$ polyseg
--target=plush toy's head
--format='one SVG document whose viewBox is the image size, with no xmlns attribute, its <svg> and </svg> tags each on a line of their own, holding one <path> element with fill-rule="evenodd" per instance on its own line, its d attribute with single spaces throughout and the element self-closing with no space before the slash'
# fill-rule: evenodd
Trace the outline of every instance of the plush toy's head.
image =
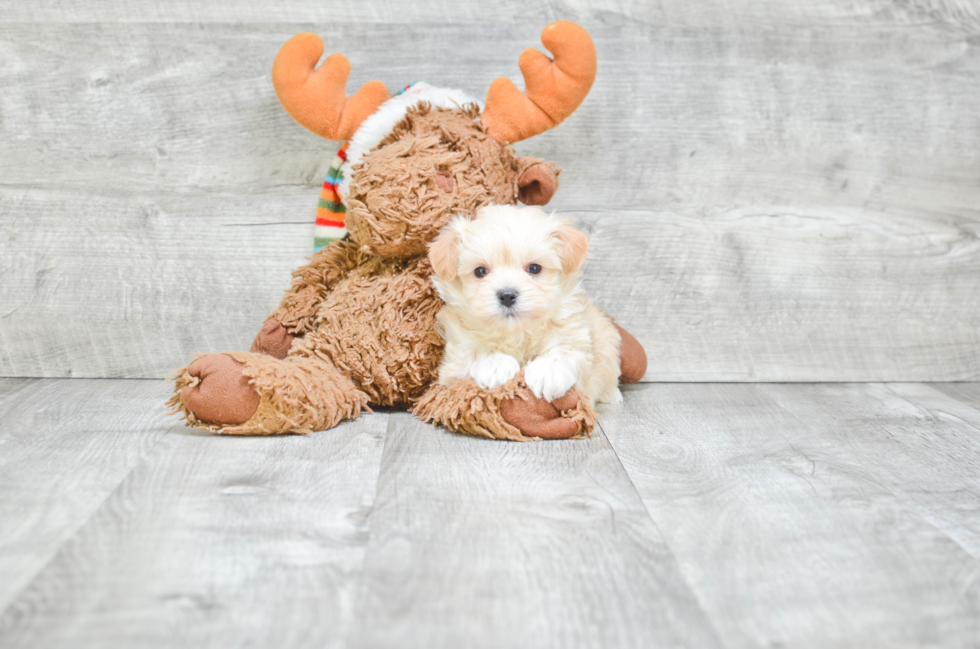
<svg viewBox="0 0 980 649">
<path fill-rule="evenodd" d="M 528 91 L 524 94 L 504 77 L 492 83 L 482 114 L 476 101 L 461 91 L 436 88 L 419 82 L 392 98 L 381 82 L 368 82 L 350 99 L 344 90 L 351 66 L 343 55 L 333 53 L 318 70 L 313 69 L 323 51 L 323 42 L 313 34 L 298 34 L 279 51 L 273 69 L 273 81 L 282 104 L 297 121 L 323 137 L 336 140 L 349 139 L 344 162 L 338 172 L 336 192 L 346 208 L 346 228 L 365 252 L 390 257 L 407 257 L 421 254 L 451 217 L 458 214 L 473 216 L 480 207 L 493 203 L 545 205 L 557 188 L 557 173 L 552 164 L 516 155 L 509 144 L 552 128 L 573 112 L 589 91 L 596 71 L 595 50 L 588 33 L 573 23 L 558 22 L 545 27 L 541 40 L 555 55 L 554 61 L 530 47 L 519 58 Z"/>
<path fill-rule="evenodd" d="M 379 255 L 403 257 L 422 254 L 444 224 L 455 214 L 473 215 L 481 206 L 491 203 L 512 203 L 519 192 L 519 174 L 538 161 L 518 158 L 511 148 L 489 137 L 476 121 L 479 114 L 476 104 L 468 103 L 462 108 L 438 108 L 424 102 L 409 108 L 405 117 L 378 145 L 362 157 L 360 163 L 353 166 L 347 193 L 347 227 L 355 241 Z"/>
</svg>

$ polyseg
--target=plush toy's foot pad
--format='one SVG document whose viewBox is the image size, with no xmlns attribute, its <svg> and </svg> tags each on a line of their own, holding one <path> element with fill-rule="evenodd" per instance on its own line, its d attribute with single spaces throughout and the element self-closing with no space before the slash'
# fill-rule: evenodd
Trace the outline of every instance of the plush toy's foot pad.
<svg viewBox="0 0 980 649">
<path fill-rule="evenodd" d="M 641 344 L 627 331 L 613 322 L 621 337 L 620 357 L 621 365 L 621 372 L 620 381 L 624 383 L 635 383 L 640 381 L 646 372 L 647 366 L 647 356 Z"/>
<path fill-rule="evenodd" d="M 245 365 L 224 354 L 209 354 L 194 361 L 187 368 L 187 373 L 193 378 L 191 383 L 183 387 L 180 398 L 183 406 L 202 422 L 224 425 L 237 425 L 246 422 L 255 412 L 259 404 L 260 396 L 249 384 L 249 379 L 243 372 Z"/>
<path fill-rule="evenodd" d="M 273 318 L 265 322 L 253 341 L 250 352 L 265 354 L 280 359 L 284 359 L 290 350 L 294 337 L 279 321 Z"/>
<path fill-rule="evenodd" d="M 568 439 L 580 434 L 579 421 L 561 416 L 563 411 L 574 409 L 578 404 L 577 395 L 571 391 L 550 403 L 525 390 L 524 398 L 518 397 L 503 400 L 500 405 L 501 413 L 505 421 L 520 430 L 522 434 L 528 437 L 539 437 L 545 439 Z"/>
</svg>

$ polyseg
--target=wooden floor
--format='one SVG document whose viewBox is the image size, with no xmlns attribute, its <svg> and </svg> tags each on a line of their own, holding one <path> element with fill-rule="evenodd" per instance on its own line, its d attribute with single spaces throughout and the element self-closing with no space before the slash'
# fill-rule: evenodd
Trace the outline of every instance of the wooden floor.
<svg viewBox="0 0 980 649">
<path fill-rule="evenodd" d="M 595 436 L 590 440 L 520 444 L 454 436 L 401 412 L 379 413 L 308 437 L 232 438 L 202 434 L 163 416 L 167 383 L 157 380 L 2 379 L 0 387 L 0 639 L 1 647 L 495 647 L 980 647 L 980 384 L 644 384 L 628 389 L 624 405 L 603 411 Z"/>
</svg>

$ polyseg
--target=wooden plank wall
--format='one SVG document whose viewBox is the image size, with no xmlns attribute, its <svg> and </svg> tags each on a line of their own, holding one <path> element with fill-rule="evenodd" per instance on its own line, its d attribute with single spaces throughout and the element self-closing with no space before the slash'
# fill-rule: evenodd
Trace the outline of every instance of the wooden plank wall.
<svg viewBox="0 0 980 649">
<path fill-rule="evenodd" d="M 980 379 L 980 7 L 964 0 L 816 0 L 805 3 L 759 0 L 522 3 L 440 2 L 175 2 L 104 0 L 88 3 L 3 3 L 0 18 L 0 376 L 162 377 L 196 352 L 244 349 L 288 282 L 290 270 L 309 253 L 317 189 L 336 147 L 297 126 L 279 106 L 270 83 L 270 64 L 279 46 L 296 31 L 315 31 L 353 60 L 350 90 L 375 77 L 394 89 L 416 79 L 463 87 L 480 97 L 499 74 L 519 80 L 517 57 L 551 19 L 576 19 L 596 38 L 600 69 L 594 89 L 582 107 L 559 128 L 519 145 L 520 151 L 556 160 L 565 170 L 553 207 L 576 218 L 594 242 L 586 268 L 588 289 L 648 348 L 650 381 L 948 381 Z"/>
</svg>

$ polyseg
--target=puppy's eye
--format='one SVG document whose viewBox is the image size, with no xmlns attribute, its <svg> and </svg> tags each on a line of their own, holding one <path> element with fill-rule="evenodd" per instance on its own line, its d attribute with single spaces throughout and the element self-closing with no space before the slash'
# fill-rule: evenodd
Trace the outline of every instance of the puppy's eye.
<svg viewBox="0 0 980 649">
<path fill-rule="evenodd" d="M 542 268 L 540 265 L 533 263 L 527 267 L 527 272 L 533 275 L 539 274 L 541 272 Z"/>
<path fill-rule="evenodd" d="M 482 278 L 486 276 L 489 272 L 487 268 L 480 266 L 482 267 L 477 267 L 474 271 L 475 276 L 478 278 Z"/>
</svg>

